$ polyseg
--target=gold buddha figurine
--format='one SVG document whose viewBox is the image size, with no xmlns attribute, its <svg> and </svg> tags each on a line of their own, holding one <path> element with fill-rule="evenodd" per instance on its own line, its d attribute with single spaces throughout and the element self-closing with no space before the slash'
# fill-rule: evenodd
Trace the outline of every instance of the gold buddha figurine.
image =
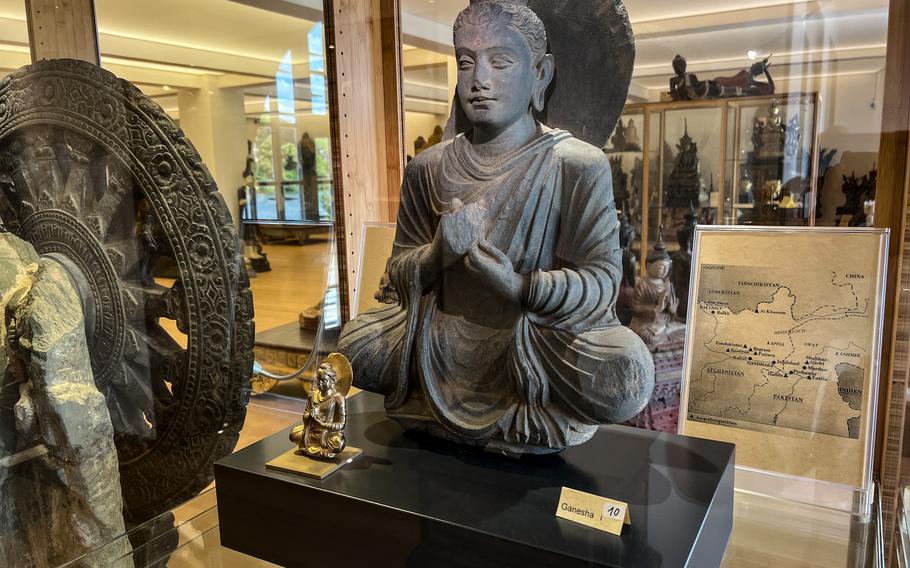
<svg viewBox="0 0 910 568">
<path fill-rule="evenodd" d="M 297 444 L 300 452 L 314 458 L 331 459 L 344 450 L 346 443 L 344 433 L 346 418 L 346 402 L 345 397 L 350 388 L 352 380 L 352 370 L 349 362 L 342 354 L 334 353 L 326 358 L 317 371 L 316 378 L 308 395 L 303 415 L 303 424 L 294 428 L 290 435 L 290 440 Z"/>
</svg>

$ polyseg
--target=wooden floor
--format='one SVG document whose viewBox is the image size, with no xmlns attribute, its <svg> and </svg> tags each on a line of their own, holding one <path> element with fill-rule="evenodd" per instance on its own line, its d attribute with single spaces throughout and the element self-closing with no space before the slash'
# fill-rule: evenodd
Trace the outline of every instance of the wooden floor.
<svg viewBox="0 0 910 568">
<path fill-rule="evenodd" d="M 326 285 L 326 262 L 329 252 L 329 241 L 317 234 L 314 239 L 303 245 L 293 244 L 274 244 L 263 246 L 272 268 L 270 272 L 258 273 L 249 281 L 254 303 L 254 319 L 257 332 L 268 330 L 297 320 L 299 314 L 303 309 L 316 305 L 322 300 Z M 161 319 L 161 324 L 182 346 L 186 346 L 185 336 L 178 332 L 173 321 Z M 175 282 L 170 279 L 158 278 L 157 283 L 170 287 Z"/>
<path fill-rule="evenodd" d="M 264 247 L 272 269 L 270 272 L 260 273 L 250 281 L 253 294 L 256 326 L 257 331 L 263 331 L 297 320 L 300 311 L 319 303 L 323 297 L 326 285 L 326 262 L 329 252 L 329 240 L 317 238 L 304 245 L 290 244 L 271 244 Z"/>
</svg>

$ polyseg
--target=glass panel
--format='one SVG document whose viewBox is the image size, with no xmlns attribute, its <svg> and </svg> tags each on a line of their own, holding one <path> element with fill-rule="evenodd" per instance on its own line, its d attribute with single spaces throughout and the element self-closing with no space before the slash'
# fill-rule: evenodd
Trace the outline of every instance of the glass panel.
<svg viewBox="0 0 910 568">
<path fill-rule="evenodd" d="M 674 267 L 670 274 L 682 305 L 686 302 L 687 270 L 692 257 L 684 250 L 689 205 L 700 224 L 868 225 L 874 210 L 876 172 L 881 128 L 888 0 L 853 2 L 838 0 L 822 3 L 761 1 L 742 6 L 716 0 L 699 0 L 685 4 L 648 0 L 625 0 L 635 36 L 636 57 L 623 125 L 634 115 L 644 148 L 641 175 L 617 130 L 602 148 L 611 158 L 617 204 L 635 226 L 636 241 L 631 247 L 643 273 L 661 227 Z M 402 0 L 407 154 L 415 155 L 414 141 L 427 141 L 433 126 L 446 120 L 455 85 L 451 27 L 465 0 Z M 678 381 L 682 347 L 653 351 L 663 380 Z M 672 391 L 662 390 L 663 401 L 653 400 L 649 411 L 674 415 Z M 676 320 L 685 320 L 686 310 L 676 310 Z M 636 198 L 644 203 L 636 211 Z M 644 116 L 651 126 L 645 131 Z"/>
<path fill-rule="evenodd" d="M 617 302 L 617 316 L 622 324 L 628 324 L 632 317 L 631 303 L 635 284 L 641 265 L 641 243 L 643 162 L 644 112 L 630 107 L 621 117 L 610 139 L 603 149 L 609 158 L 612 175 L 613 192 L 621 225 L 620 232 L 620 245 L 623 249 L 622 270 L 623 274 Z"/>
<path fill-rule="evenodd" d="M 28 31 L 25 14 L 25 5 L 23 0 L 0 0 L 0 52 L 0 78 L 21 67 L 27 65 L 31 62 L 29 47 Z"/>
<path fill-rule="evenodd" d="M 300 313 L 316 306 L 325 294 L 327 259 L 324 248 L 333 218 L 332 157 L 330 140 L 325 37 L 320 3 L 275 3 L 217 0 L 145 2 L 138 0 L 97 0 L 96 9 L 103 66 L 136 85 L 166 109 L 190 139 L 203 158 L 232 212 L 245 212 L 243 233 L 248 271 L 251 276 L 257 325 L 257 352 L 266 352 L 265 343 L 276 329 L 299 330 Z M 298 339 L 280 342 L 285 363 L 294 359 L 303 347 Z M 248 202 L 243 208 L 238 202 L 241 183 Z M 252 173 L 252 184 L 245 183 L 243 173 Z M 301 282 L 313 289 L 300 290 Z"/>
<path fill-rule="evenodd" d="M 303 220 L 303 212 L 301 200 L 301 183 L 297 183 L 285 181 L 283 184 L 284 200 L 285 209 L 284 213 L 286 221 L 299 221 Z"/>
<path fill-rule="evenodd" d="M 665 184 L 661 203 L 663 209 L 660 221 L 664 228 L 664 239 L 669 249 L 675 248 L 675 234 L 690 208 L 695 209 L 701 223 L 713 224 L 716 220 L 719 195 L 719 175 L 722 156 L 717 133 L 721 131 L 722 113 L 719 109 L 694 108 L 683 110 L 669 110 L 664 115 L 664 160 L 670 171 L 665 171 Z"/>
<path fill-rule="evenodd" d="M 137 87 L 148 100 L 85 63 L 42 63 L 55 73 L 70 73 L 72 92 L 49 89 L 39 104 L 74 105 L 65 124 L 40 117 L 6 131 L 0 143 L 0 227 L 33 242 L 42 258 L 42 277 L 74 284 L 47 323 L 70 322 L 69 335 L 86 326 L 82 343 L 66 340 L 67 372 L 46 375 L 79 395 L 54 414 L 41 402 L 44 386 L 34 371 L 9 373 L 6 355 L 0 354 L 0 518 L 0 566 L 17 565 L 19 559 L 34 558 L 36 565 L 58 566 L 93 548 L 87 564 L 113 566 L 124 553 L 150 563 L 165 562 L 171 550 L 166 533 L 176 531 L 170 509 L 210 485 L 213 461 L 245 443 L 300 421 L 299 402 L 259 393 L 250 405 L 248 350 L 274 370 L 334 348 L 334 336 L 323 332 L 323 299 L 329 294 L 327 329 L 339 327 L 338 276 L 334 268 L 332 160 L 321 3 L 274 3 L 221 0 L 95 0 L 102 68 Z M 31 61 L 24 0 L 0 0 L 0 79 Z M 12 91 L 21 110 L 39 103 L 17 80 L 0 84 L 0 121 Z M 160 523 L 157 542 L 121 539 L 123 531 L 144 531 L 147 519 Z M 303 397 L 309 382 L 295 378 L 278 389 L 284 395 Z M 241 238 L 245 272 L 229 254 L 235 243 L 233 229 Z M 255 405 L 264 401 L 293 408 L 293 412 L 255 412 Z M 0 297 L 8 292 L 9 265 L 0 266 Z M 68 246 L 40 241 L 50 231 Z M 43 223 L 44 229 L 28 234 L 27 223 Z M 35 176 L 20 176 L 20 159 Z M 0 342 L 7 343 L 7 326 L 0 326 Z M 216 186 L 222 200 L 208 195 Z M 256 316 L 255 346 L 251 317 Z M 12 258 L 0 253 L 0 265 Z"/>
<path fill-rule="evenodd" d="M 308 136 L 298 142 L 295 128 L 281 127 L 279 131 L 280 153 L 282 187 L 283 219 L 290 221 L 299 221 L 303 220 L 300 186 L 300 181 L 302 177 L 303 165 L 301 158 L 301 152 L 306 153 L 307 166 L 311 172 L 313 168 L 313 154 L 310 150 L 312 146 L 311 140 Z"/>
<path fill-rule="evenodd" d="M 256 197 L 255 201 L 256 215 L 256 220 L 278 220 L 278 209 L 275 186 L 274 184 L 262 184 L 256 186 Z"/>
<path fill-rule="evenodd" d="M 273 145 L 273 129 L 268 126 L 259 125 L 256 128 L 255 138 L 253 144 L 253 158 L 255 161 L 255 178 L 258 183 L 274 183 L 276 178 L 275 161 L 276 155 Z"/>
<path fill-rule="evenodd" d="M 739 177 L 736 134 L 738 125 L 737 120 L 738 114 L 736 108 L 728 107 L 726 111 L 726 147 L 724 151 L 724 205 L 723 224 L 737 224 L 742 214 L 742 209 L 750 207 L 750 193 L 741 193 Z"/>
<path fill-rule="evenodd" d="M 738 213 L 737 222 L 762 225 L 809 225 L 813 206 L 812 189 L 816 182 L 813 155 L 815 103 L 813 97 L 789 96 L 735 105 L 739 110 L 739 134 L 736 143 L 739 149 L 734 166 L 739 175 L 736 199 L 734 206 Z"/>
<path fill-rule="evenodd" d="M 452 24 L 459 11 L 469 3 L 465 0 L 435 0 L 429 4 L 423 0 L 405 0 L 402 4 L 402 59 L 405 120 L 404 128 L 405 154 L 411 159 L 425 149 L 440 141 L 442 130 L 446 127 L 457 82 L 457 69 L 451 35 Z"/>
</svg>

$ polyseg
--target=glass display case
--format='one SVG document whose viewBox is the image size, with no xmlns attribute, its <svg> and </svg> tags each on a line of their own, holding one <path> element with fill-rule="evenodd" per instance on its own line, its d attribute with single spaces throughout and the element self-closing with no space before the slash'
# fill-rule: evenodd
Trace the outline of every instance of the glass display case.
<svg viewBox="0 0 910 568">
<path fill-rule="evenodd" d="M 612 162 L 617 208 L 626 213 L 636 230 L 636 252 L 640 270 L 643 275 L 648 251 L 654 249 L 660 236 L 669 253 L 679 250 L 677 235 L 682 227 L 693 218 L 698 224 L 815 225 L 818 147 L 817 118 L 817 94 L 806 93 L 700 101 L 629 104 L 610 141 L 604 148 Z M 647 243 L 642 256 L 640 243 Z"/>
<path fill-rule="evenodd" d="M 727 154 L 731 171 L 731 189 L 725 200 L 724 217 L 726 224 L 789 225 L 803 226 L 814 225 L 818 191 L 817 182 L 817 111 L 816 96 L 811 94 L 775 97 L 770 100 L 756 100 L 730 101 L 728 118 L 732 115 L 733 122 L 727 122 L 728 135 L 734 144 L 732 154 Z"/>
<path fill-rule="evenodd" d="M 556 188 L 561 198 L 581 195 L 556 166 L 536 184 L 530 174 L 490 183 L 517 162 L 474 163 L 470 140 L 452 158 L 472 182 L 517 190 L 488 224 L 501 231 L 509 214 L 519 230 L 499 253 L 541 245 L 509 269 L 495 254 L 471 252 L 486 264 L 456 265 L 443 302 L 419 286 L 399 298 L 389 271 L 405 172 L 454 172 L 439 157 L 459 128 L 461 57 L 453 47 L 453 21 L 475 0 L 196 0 L 0 0 L 0 269 L 1 306 L 0 402 L 0 566 L 206 566 L 267 564 L 227 547 L 293 565 L 304 562 L 344 565 L 345 554 L 406 565 L 559 565 L 554 560 L 628 566 L 910 566 L 910 492 L 896 491 L 910 470 L 907 392 L 906 276 L 898 272 L 906 246 L 907 97 L 898 78 L 910 75 L 906 1 L 799 3 L 760 0 L 747 8 L 713 0 L 674 6 L 642 0 L 508 3 L 537 10 L 582 10 L 574 22 L 547 20 L 545 33 L 526 37 L 535 57 L 554 52 L 556 88 L 531 94 L 537 120 L 560 131 L 532 151 L 568 157 L 578 139 L 592 144 L 583 158 L 598 166 L 596 191 L 561 209 L 567 220 L 549 226 L 545 199 L 521 191 Z M 874 220 L 893 234 L 881 364 L 883 395 L 868 394 L 880 427 L 869 476 L 881 481 L 871 517 L 769 497 L 742 485 L 731 444 L 676 433 L 685 340 L 677 336 L 636 350 L 646 370 L 654 362 L 654 389 L 641 422 L 614 420 L 658 433 L 607 424 L 583 447 L 578 419 L 597 399 L 595 371 L 620 376 L 605 350 L 642 339 L 629 320 L 638 312 L 655 318 L 665 336 L 685 325 L 695 225 L 871 226 Z M 319 370 L 351 319 L 373 310 L 417 306 L 381 322 L 385 339 L 404 326 L 416 351 L 391 355 L 394 344 L 356 362 L 405 379 L 404 402 L 392 406 L 366 382 L 352 383 L 348 439 L 364 453 L 325 481 L 266 471 L 267 459 L 288 453 Z M 625 502 L 632 522 L 611 536 L 558 517 L 561 487 Z M 745 81 L 783 94 L 710 100 L 668 101 L 679 51 L 694 82 Z M 499 452 L 521 445 L 565 452 L 519 459 L 465 446 L 508 423 Z M 618 8 L 629 21 L 579 34 L 575 25 L 596 23 L 601 7 Z M 587 245 L 611 260 L 575 278 Z M 486 424 L 499 392 L 517 411 Z M 635 54 L 606 46 L 605 36 L 626 31 Z M 614 203 L 619 214 L 623 286 L 616 263 Z M 44 353 L 42 332 L 59 332 L 61 348 Z M 497 105 L 482 97 L 471 103 L 480 114 Z M 50 287 L 67 293 L 41 303 Z M 774 450 L 776 441 L 765 437 L 757 447 Z M 502 311 L 520 324 L 494 321 Z M 821 469 L 819 457 L 796 456 Z M 748 455 L 737 439 L 736 461 Z"/>
</svg>

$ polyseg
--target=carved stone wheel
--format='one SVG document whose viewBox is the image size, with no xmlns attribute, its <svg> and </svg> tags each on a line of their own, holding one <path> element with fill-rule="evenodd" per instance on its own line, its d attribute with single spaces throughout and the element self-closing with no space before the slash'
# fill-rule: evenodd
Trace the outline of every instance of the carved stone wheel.
<svg viewBox="0 0 910 568">
<path fill-rule="evenodd" d="M 95 382 L 106 398 L 114 427 L 127 518 L 134 522 L 144 521 L 194 496 L 212 481 L 212 462 L 232 452 L 245 416 L 253 358 L 252 299 L 230 214 L 199 154 L 163 110 L 129 83 L 90 63 L 72 60 L 51 60 L 24 67 L 0 82 L 0 223 L 32 244 L 40 254 L 54 258 L 68 270 L 81 294 Z M 176 264 L 180 277 L 169 288 L 155 283 L 150 271 L 165 256 Z M 185 336 L 185 348 L 162 327 L 162 319 L 170 320 Z"/>
</svg>

